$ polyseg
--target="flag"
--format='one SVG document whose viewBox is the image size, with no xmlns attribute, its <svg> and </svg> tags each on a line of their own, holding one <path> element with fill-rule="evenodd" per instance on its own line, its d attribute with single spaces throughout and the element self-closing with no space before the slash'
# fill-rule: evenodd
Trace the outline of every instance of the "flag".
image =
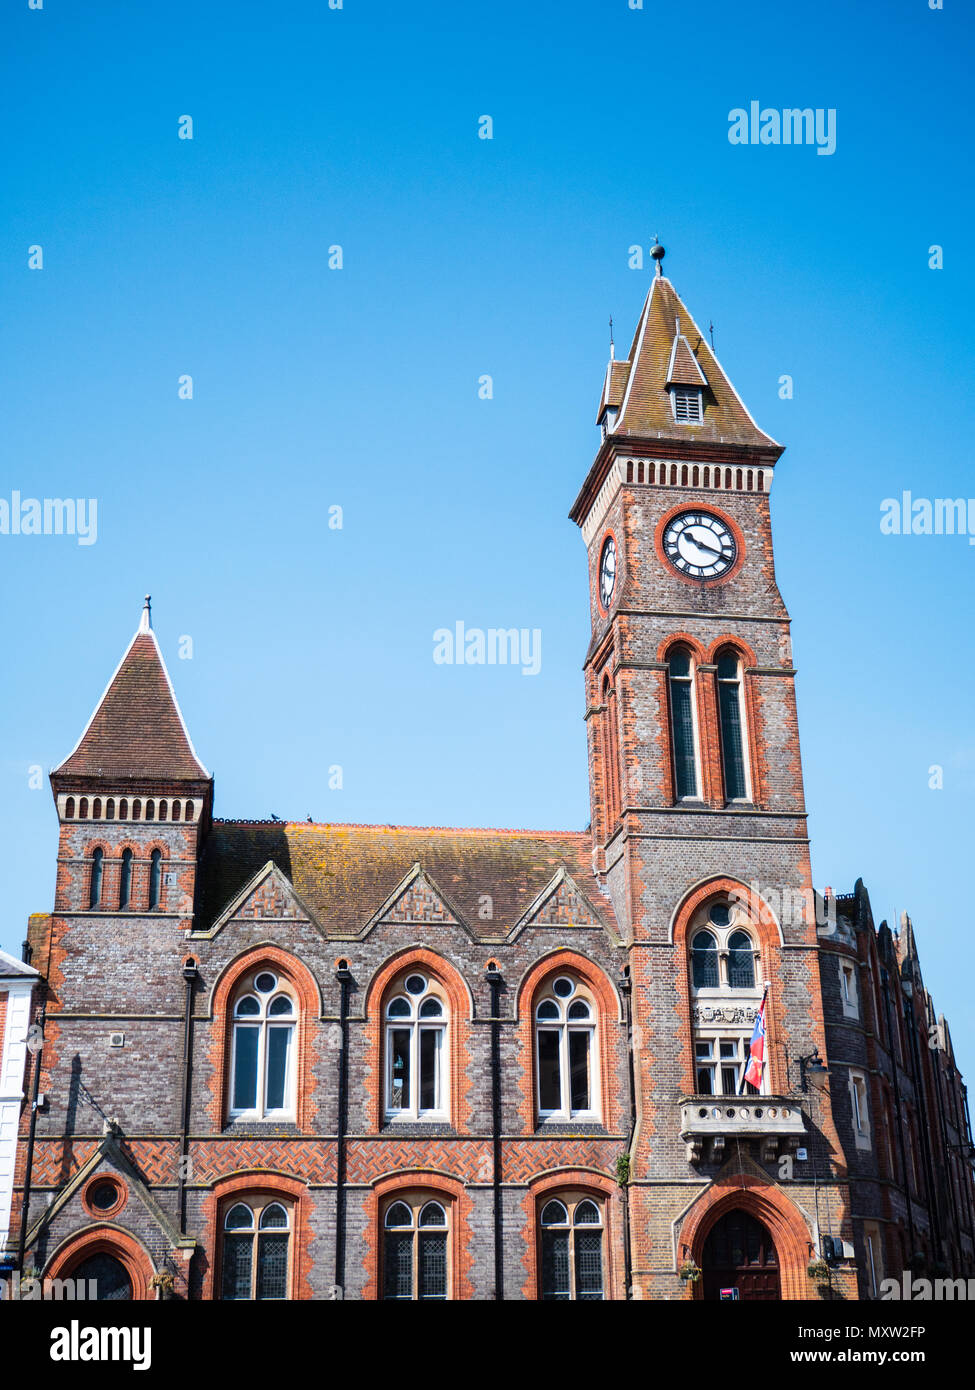
<svg viewBox="0 0 975 1390">
<path fill-rule="evenodd" d="M 766 992 L 763 996 L 759 1010 L 757 1014 L 749 1048 L 749 1060 L 744 1073 L 742 1084 L 749 1083 L 760 1090 L 765 1059 L 766 1036 L 765 1017 Z"/>
</svg>

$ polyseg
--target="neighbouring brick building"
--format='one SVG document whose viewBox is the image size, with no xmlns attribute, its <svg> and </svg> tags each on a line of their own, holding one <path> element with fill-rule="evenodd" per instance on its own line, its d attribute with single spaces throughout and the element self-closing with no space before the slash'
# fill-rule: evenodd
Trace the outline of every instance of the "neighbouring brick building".
<svg viewBox="0 0 975 1390">
<path fill-rule="evenodd" d="M 843 912 L 833 935 L 820 933 L 811 883 L 788 615 L 775 581 L 769 495 L 781 447 L 756 426 L 659 265 L 627 360 L 609 362 L 599 408 L 600 448 L 571 512 L 588 549 L 592 631 L 585 672 L 592 824 L 580 833 L 214 820 L 212 779 L 189 742 L 147 612 L 75 749 L 50 775 L 61 830 L 54 911 L 30 920 L 31 963 L 42 975 L 46 1023 L 24 1263 L 50 1277 L 97 1278 L 102 1297 L 574 1299 L 797 1298 L 867 1292 L 865 1229 L 882 1242 L 907 1219 L 899 1194 L 871 1169 L 848 1122 L 846 1063 L 856 1063 L 880 1098 L 888 1085 L 913 1098 L 910 1065 L 865 1018 L 851 1029 L 838 994 L 837 957 L 874 976 L 891 943 Z M 946 1231 L 955 1208 L 914 1205 L 912 1245 L 971 1261 L 971 1223 Z M 931 1064 L 951 1092 L 945 1133 L 955 1138 L 956 1210 L 972 1210 L 957 1077 L 946 1046 Z M 765 1061 L 749 1084 L 744 1076 L 758 1014 L 766 1027 Z M 24 1190 L 29 1114 L 25 1108 L 17 1183 Z M 898 1000 L 916 962 L 898 957 Z M 822 1084 L 835 1047 L 844 1065 Z M 928 1008 L 915 971 L 915 1010 Z M 916 1124 L 934 1123 L 917 1098 Z M 830 1271 L 808 1269 L 827 1250 Z M 902 1258 L 887 1242 L 885 1268 Z"/>
</svg>

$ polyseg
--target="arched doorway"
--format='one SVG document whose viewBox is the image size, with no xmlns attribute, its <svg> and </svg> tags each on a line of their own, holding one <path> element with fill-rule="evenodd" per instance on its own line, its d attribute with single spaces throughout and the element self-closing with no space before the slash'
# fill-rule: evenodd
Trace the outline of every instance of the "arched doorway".
<svg viewBox="0 0 975 1390">
<path fill-rule="evenodd" d="M 107 1253 L 98 1253 L 88 1257 L 75 1266 L 70 1277 L 76 1281 L 94 1281 L 97 1301 L 108 1301 L 131 1300 L 133 1296 L 132 1282 L 126 1269 L 120 1261 Z"/>
<path fill-rule="evenodd" d="M 719 1300 L 723 1289 L 736 1289 L 738 1299 L 773 1301 L 781 1298 L 778 1259 L 774 1243 L 766 1226 L 749 1213 L 739 1208 L 734 1208 L 719 1219 L 711 1229 L 705 1240 L 702 1261 L 702 1297 L 707 1300 Z"/>
</svg>

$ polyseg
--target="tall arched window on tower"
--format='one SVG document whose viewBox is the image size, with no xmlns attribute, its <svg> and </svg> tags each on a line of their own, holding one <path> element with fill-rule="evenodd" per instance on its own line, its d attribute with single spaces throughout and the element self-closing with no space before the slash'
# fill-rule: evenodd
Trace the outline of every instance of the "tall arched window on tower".
<svg viewBox="0 0 975 1390">
<path fill-rule="evenodd" d="M 288 985 L 269 970 L 262 969 L 246 978 L 239 990 L 234 1007 L 231 1070 L 231 1117 L 293 1119 L 295 1115 L 295 1032 L 297 1005 Z"/>
<path fill-rule="evenodd" d="M 694 1090 L 697 1095 L 712 1096 L 766 1093 L 768 1088 L 766 1075 L 758 1091 L 751 1083 L 743 1083 L 754 1019 L 763 994 L 756 978 L 760 954 L 741 908 L 721 898 L 698 909 L 689 927 L 692 1020 L 694 1039 Z"/>
<path fill-rule="evenodd" d="M 385 1008 L 386 1099 L 385 1109 L 388 1120 L 443 1119 L 448 1118 L 447 1057 L 448 1008 L 446 996 L 441 986 L 422 971 L 410 970 L 388 990 Z"/>
<path fill-rule="evenodd" d="M 739 655 L 729 648 L 718 655 L 717 666 L 718 695 L 720 716 L 722 763 L 723 768 L 725 797 L 727 801 L 748 800 L 749 794 L 747 774 L 746 737 L 742 699 L 742 670 Z"/>
<path fill-rule="evenodd" d="M 161 865 L 162 857 L 161 852 L 158 848 L 153 850 L 150 859 L 149 892 L 149 899 L 148 904 L 150 911 L 159 908 L 161 879 Z"/>
<path fill-rule="evenodd" d="M 602 732 L 605 796 L 608 834 L 612 832 L 620 816 L 619 748 L 618 743 L 616 693 L 607 675 L 603 680 L 602 695 Z"/>
<path fill-rule="evenodd" d="M 691 654 L 684 648 L 677 648 L 670 655 L 668 667 L 675 794 L 677 800 L 698 798 L 699 792 L 694 705 L 694 681 Z"/>
<path fill-rule="evenodd" d="M 102 889 L 103 867 L 103 852 L 102 848 L 97 848 L 92 852 L 89 894 L 89 909 L 95 909 L 100 906 Z"/>
<path fill-rule="evenodd" d="M 131 849 L 127 848 L 123 851 L 121 858 L 119 896 L 119 910 L 125 910 L 130 906 L 131 888 L 132 862 L 133 854 Z"/>
</svg>

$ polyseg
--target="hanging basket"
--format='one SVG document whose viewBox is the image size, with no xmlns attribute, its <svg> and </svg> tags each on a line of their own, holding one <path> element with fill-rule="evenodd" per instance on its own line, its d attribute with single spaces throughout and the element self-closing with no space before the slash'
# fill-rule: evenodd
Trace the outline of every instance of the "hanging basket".
<svg viewBox="0 0 975 1390">
<path fill-rule="evenodd" d="M 678 1270 L 678 1276 L 682 1281 L 687 1282 L 695 1283 L 700 1280 L 702 1271 L 693 1261 L 687 1261 L 682 1264 Z"/>
</svg>

